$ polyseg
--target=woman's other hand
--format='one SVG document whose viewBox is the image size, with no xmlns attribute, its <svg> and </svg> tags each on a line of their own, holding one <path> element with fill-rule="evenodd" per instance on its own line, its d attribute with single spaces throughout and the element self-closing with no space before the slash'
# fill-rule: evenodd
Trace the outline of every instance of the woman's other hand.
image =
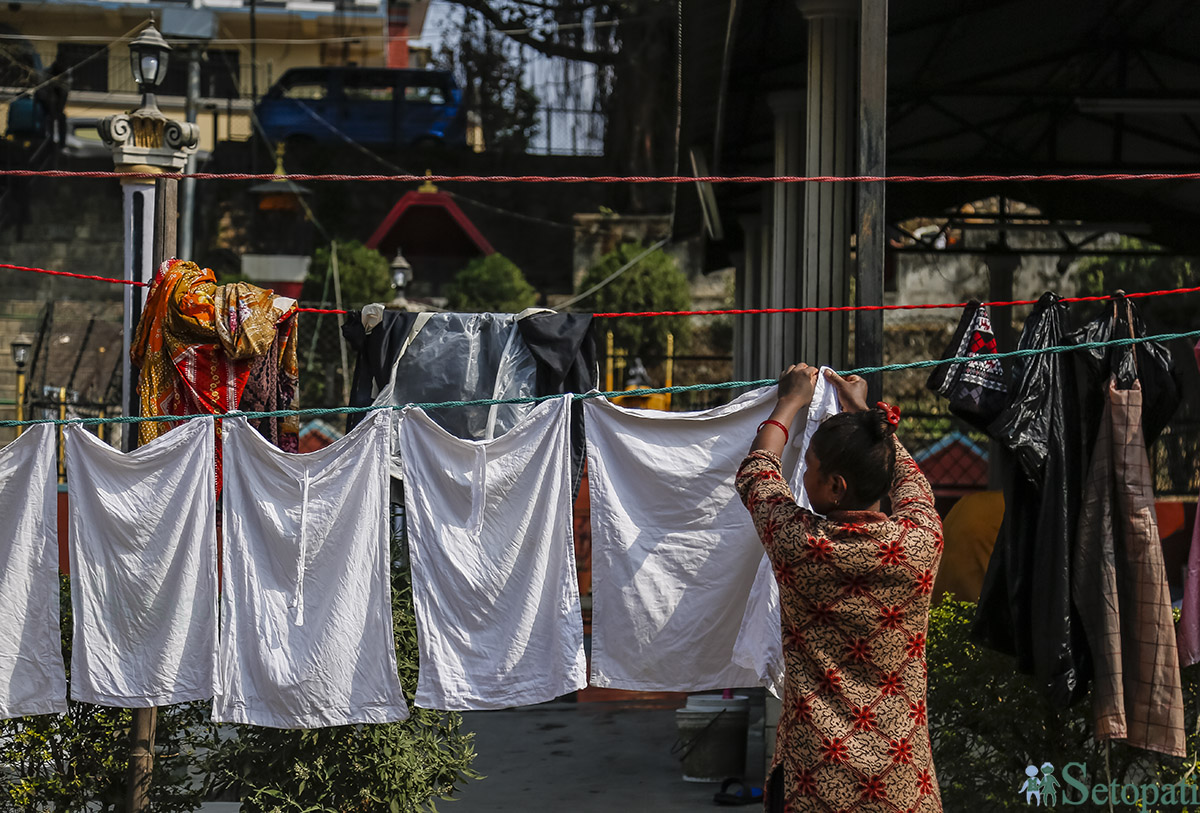
<svg viewBox="0 0 1200 813">
<path fill-rule="evenodd" d="M 867 400 L 868 385 L 866 380 L 860 376 L 854 375 L 843 377 L 831 370 L 827 370 L 825 374 L 826 378 L 835 388 L 843 411 L 850 412 L 864 411 L 868 409 Z"/>
<path fill-rule="evenodd" d="M 778 388 L 778 398 L 781 403 L 786 403 L 794 407 L 798 410 L 808 407 L 812 400 L 818 375 L 818 368 L 801 363 L 790 366 L 784 370 L 780 378 Z"/>
</svg>

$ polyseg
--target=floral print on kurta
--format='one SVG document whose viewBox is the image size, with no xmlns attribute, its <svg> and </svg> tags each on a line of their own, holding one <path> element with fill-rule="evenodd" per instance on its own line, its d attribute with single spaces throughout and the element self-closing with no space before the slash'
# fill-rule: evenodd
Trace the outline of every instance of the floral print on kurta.
<svg viewBox="0 0 1200 813">
<path fill-rule="evenodd" d="M 927 727 L 925 650 L 931 592 L 942 550 L 942 532 L 929 484 L 903 446 L 896 440 L 896 467 L 891 492 L 892 516 L 870 511 L 833 512 L 825 519 L 798 506 L 782 472 L 778 455 L 755 450 L 741 463 L 736 486 L 751 514 L 779 583 L 786 680 L 772 771 L 782 767 L 786 810 L 798 813 L 929 813 L 942 810 Z"/>
</svg>

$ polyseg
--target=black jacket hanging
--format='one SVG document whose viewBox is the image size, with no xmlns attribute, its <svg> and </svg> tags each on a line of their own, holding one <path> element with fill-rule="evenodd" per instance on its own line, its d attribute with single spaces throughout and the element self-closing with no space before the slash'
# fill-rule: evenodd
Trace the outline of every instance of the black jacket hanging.
<svg viewBox="0 0 1200 813">
<path fill-rule="evenodd" d="M 592 327 L 592 315 L 581 313 L 538 313 L 518 321 L 518 331 L 537 363 L 537 395 L 565 393 L 584 393 L 596 387 L 598 371 Z M 572 405 L 571 424 L 572 493 L 578 494 L 585 457 L 585 441 L 582 402 L 575 400 Z"/>
<path fill-rule="evenodd" d="M 1004 468 L 1006 514 L 987 570 L 972 634 L 986 646 L 1016 656 L 1019 670 L 1034 675 L 1048 698 L 1057 706 L 1066 706 L 1084 695 L 1090 678 L 1090 658 L 1083 630 L 1071 599 L 1070 560 L 1079 511 L 1083 472 L 1081 427 L 1074 404 L 1077 397 L 1073 362 L 1065 353 L 1046 353 L 1018 358 L 1008 405 L 989 430 L 1008 453 Z M 1055 294 L 1044 294 L 1027 320 L 1018 348 L 1036 350 L 1061 345 L 1067 329 L 1067 308 Z"/>
<path fill-rule="evenodd" d="M 366 407 L 373 403 L 376 393 L 388 384 L 394 366 L 404 342 L 411 329 L 417 314 L 396 310 L 384 310 L 381 322 L 368 334 L 363 326 L 360 311 L 351 311 L 342 327 L 342 332 L 350 346 L 357 353 L 351 388 L 349 407 Z M 365 413 L 348 413 L 347 418 L 347 432 L 354 428 L 363 418 Z"/>
</svg>

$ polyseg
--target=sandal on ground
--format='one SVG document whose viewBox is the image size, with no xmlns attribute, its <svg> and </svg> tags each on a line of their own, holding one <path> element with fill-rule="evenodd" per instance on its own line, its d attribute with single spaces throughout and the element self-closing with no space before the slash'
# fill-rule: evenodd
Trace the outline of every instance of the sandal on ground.
<svg viewBox="0 0 1200 813">
<path fill-rule="evenodd" d="M 761 788 L 748 785 L 739 778 L 728 778 L 722 782 L 720 790 L 714 796 L 714 802 L 719 805 L 728 806 L 755 804 L 761 804 L 763 800 L 763 792 Z"/>
</svg>

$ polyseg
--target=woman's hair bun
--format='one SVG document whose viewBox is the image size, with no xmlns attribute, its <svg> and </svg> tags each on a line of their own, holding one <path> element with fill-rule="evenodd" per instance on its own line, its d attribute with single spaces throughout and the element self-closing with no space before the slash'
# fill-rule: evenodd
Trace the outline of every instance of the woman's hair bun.
<svg viewBox="0 0 1200 813">
<path fill-rule="evenodd" d="M 889 438 L 895 434 L 896 426 L 891 420 L 887 412 L 881 408 L 872 408 L 866 411 L 869 417 L 869 424 L 872 431 L 876 438 L 881 441 Z"/>
</svg>

